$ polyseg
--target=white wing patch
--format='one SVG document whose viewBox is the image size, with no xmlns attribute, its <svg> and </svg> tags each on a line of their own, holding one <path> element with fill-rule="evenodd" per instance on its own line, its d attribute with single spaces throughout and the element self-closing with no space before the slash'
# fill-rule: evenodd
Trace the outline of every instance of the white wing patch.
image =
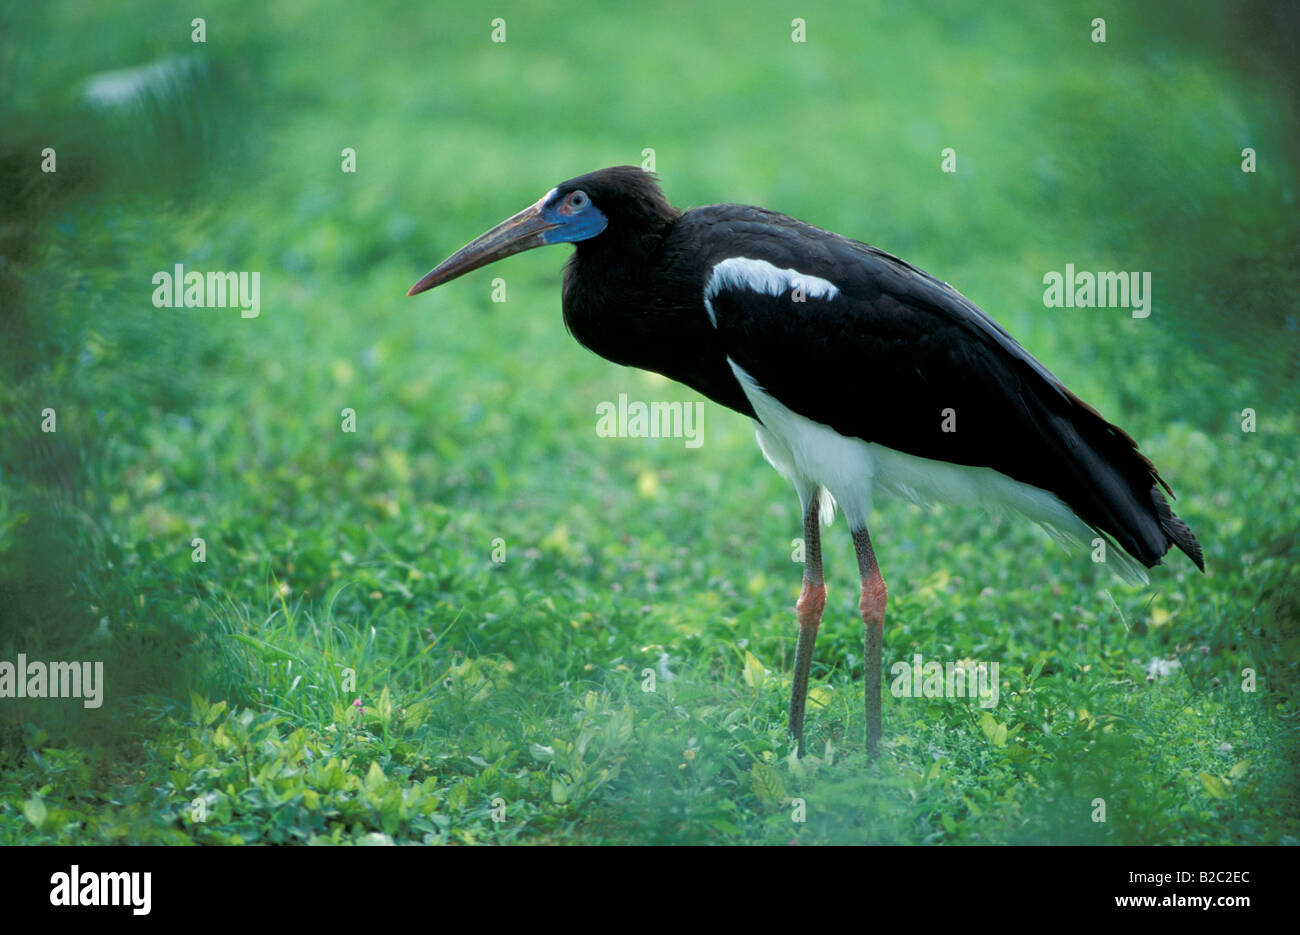
<svg viewBox="0 0 1300 935">
<path fill-rule="evenodd" d="M 828 280 L 792 269 L 782 269 L 766 261 L 734 256 L 718 263 L 713 268 L 704 292 L 704 303 L 712 324 L 717 328 L 717 322 L 711 299 L 727 288 L 744 289 L 773 296 L 780 296 L 799 289 L 805 297 L 833 299 L 841 290 Z"/>
</svg>

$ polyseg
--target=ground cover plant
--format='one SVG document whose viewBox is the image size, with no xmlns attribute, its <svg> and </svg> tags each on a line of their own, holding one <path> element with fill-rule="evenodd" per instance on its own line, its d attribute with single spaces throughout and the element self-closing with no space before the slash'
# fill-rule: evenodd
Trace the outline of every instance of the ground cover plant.
<svg viewBox="0 0 1300 935">
<path fill-rule="evenodd" d="M 1130 9 L 1122 4 L 844 9 L 834 4 L 721 4 L 578 9 L 581 30 L 534 3 L 502 3 L 499 26 L 473 6 L 243 4 L 213 0 L 196 43 L 191 17 L 160 3 L 16 5 L 0 15 L 0 205 L 0 660 L 102 660 L 104 703 L 0 698 L 0 843 L 1294 843 L 1297 837 L 1297 383 L 1296 65 L 1282 54 L 1283 6 Z M 688 389 L 604 362 L 570 340 L 558 315 L 564 247 L 522 255 L 417 302 L 403 293 L 432 263 L 564 178 L 603 166 L 651 160 L 678 205 L 758 203 L 880 246 L 938 275 L 978 302 L 1073 389 L 1134 435 L 1161 469 L 1206 551 L 1207 576 L 1175 554 L 1137 590 L 1018 519 L 880 500 L 872 521 L 890 591 L 885 666 L 922 660 L 998 662 L 998 700 L 885 695 L 883 755 L 865 762 L 856 567 L 841 517 L 825 534 L 829 600 L 817 649 L 804 760 L 793 759 L 784 721 L 796 630 L 798 508 L 786 484 L 761 461 L 748 420 L 705 401 L 702 441 L 602 437 L 596 408 L 617 399 L 699 401 Z M 1045 307 L 1043 276 L 1066 266 L 1152 272 L 1152 310 Z M 154 275 L 175 267 L 260 272 L 257 317 L 233 307 L 158 307 Z"/>
</svg>

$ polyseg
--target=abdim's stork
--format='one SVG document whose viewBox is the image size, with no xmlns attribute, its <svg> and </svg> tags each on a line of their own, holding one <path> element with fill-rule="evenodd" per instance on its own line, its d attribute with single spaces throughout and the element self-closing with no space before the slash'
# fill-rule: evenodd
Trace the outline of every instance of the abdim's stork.
<svg viewBox="0 0 1300 935">
<path fill-rule="evenodd" d="M 670 205 L 651 176 L 636 167 L 614 167 L 569 180 L 446 259 L 409 289 L 412 296 L 511 254 L 553 243 L 576 243 L 563 282 L 563 318 L 578 342 L 613 362 L 659 372 L 754 420 L 762 454 L 796 489 L 802 508 L 805 555 L 802 591 L 796 605 L 799 631 L 788 725 L 800 749 L 812 650 L 825 603 L 819 522 L 829 522 L 838 501 L 852 533 L 861 577 L 860 610 L 866 629 L 867 748 L 874 753 L 881 735 L 882 642 L 887 593 L 866 524 L 875 488 L 916 502 L 948 501 L 1014 508 L 1069 540 L 1108 539 L 1108 560 L 1126 579 L 1146 582 L 1146 572 L 1175 544 L 1203 570 L 1203 554 L 1191 530 L 1172 512 L 1161 488 L 1173 494 L 1129 436 L 1076 396 L 980 309 L 952 288 L 886 252 L 771 211 L 729 203 L 681 212 Z"/>
</svg>

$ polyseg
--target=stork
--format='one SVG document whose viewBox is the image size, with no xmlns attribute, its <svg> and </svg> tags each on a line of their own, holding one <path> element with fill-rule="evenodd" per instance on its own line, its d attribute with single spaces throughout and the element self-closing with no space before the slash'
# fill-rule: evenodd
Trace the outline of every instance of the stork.
<svg viewBox="0 0 1300 935">
<path fill-rule="evenodd" d="M 1060 540 L 1108 542 L 1107 561 L 1122 577 L 1137 583 L 1176 545 L 1204 572 L 1203 552 L 1188 526 L 1173 513 L 1164 493 L 1173 494 L 1132 438 L 1075 395 L 982 310 L 944 282 L 877 248 L 762 208 L 723 203 L 682 212 L 670 205 L 653 177 L 635 166 L 606 168 L 564 182 L 444 260 L 408 290 L 414 296 L 506 256 L 552 243 L 576 244 L 563 276 L 562 307 L 566 327 L 581 344 L 612 362 L 660 373 L 753 420 L 765 460 L 794 485 L 801 507 L 805 552 L 789 722 L 798 755 L 802 755 L 804 712 L 813 651 L 826 600 L 819 532 L 839 504 L 851 531 L 861 578 L 860 611 L 865 628 L 866 748 L 874 756 L 880 742 L 883 631 L 888 593 L 866 525 L 874 491 L 915 501 L 968 503 L 1022 512 Z"/>
</svg>

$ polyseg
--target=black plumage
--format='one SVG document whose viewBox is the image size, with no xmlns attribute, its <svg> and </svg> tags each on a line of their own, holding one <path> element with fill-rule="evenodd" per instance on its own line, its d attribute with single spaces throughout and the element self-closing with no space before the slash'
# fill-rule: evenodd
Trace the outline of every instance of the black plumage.
<svg viewBox="0 0 1300 935">
<path fill-rule="evenodd" d="M 611 361 L 663 374 L 744 415 L 755 414 L 726 360 L 730 357 L 790 409 L 841 433 L 921 457 L 996 470 L 1013 479 L 1055 493 L 1090 525 L 1110 535 L 1131 555 L 1150 568 L 1175 544 L 1204 570 L 1201 548 L 1187 526 L 1173 514 L 1163 492 L 1170 490 L 1130 437 L 1078 398 L 980 309 L 950 286 L 881 250 L 765 209 L 723 203 L 681 213 L 670 206 L 651 177 L 636 167 L 618 167 L 579 177 L 557 187 L 557 195 L 583 189 L 611 218 L 604 234 L 579 243 L 564 273 L 563 318 L 577 341 Z M 835 299 L 808 298 L 802 303 L 745 290 L 721 293 L 713 302 L 716 328 L 705 312 L 702 295 L 715 263 L 740 255 L 829 280 L 841 290 Z M 941 412 L 954 409 L 957 431 L 944 432 Z"/>
</svg>

